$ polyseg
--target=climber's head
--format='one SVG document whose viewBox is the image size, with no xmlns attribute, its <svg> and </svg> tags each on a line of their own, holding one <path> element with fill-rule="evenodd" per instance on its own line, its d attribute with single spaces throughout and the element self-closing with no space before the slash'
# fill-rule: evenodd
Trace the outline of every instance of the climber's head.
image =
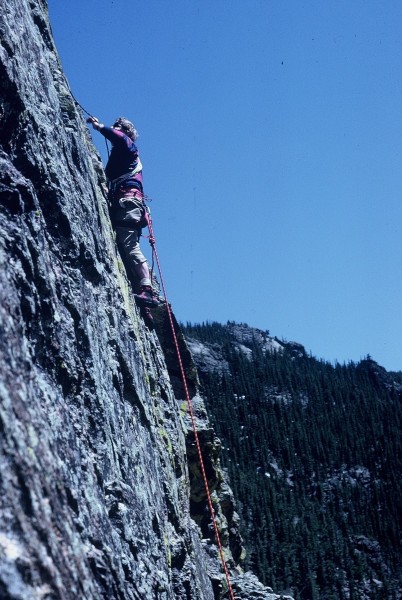
<svg viewBox="0 0 402 600">
<path fill-rule="evenodd" d="M 134 141 L 138 138 L 138 134 L 139 135 L 132 122 L 123 117 L 118 117 L 115 121 L 113 128 L 121 130 L 127 136 Z"/>
</svg>

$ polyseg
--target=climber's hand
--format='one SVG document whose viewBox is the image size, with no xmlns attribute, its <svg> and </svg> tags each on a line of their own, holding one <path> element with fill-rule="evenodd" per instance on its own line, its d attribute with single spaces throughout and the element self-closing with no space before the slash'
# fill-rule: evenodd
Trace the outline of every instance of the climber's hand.
<svg viewBox="0 0 402 600">
<path fill-rule="evenodd" d="M 96 117 L 93 117 L 91 116 L 86 119 L 86 122 L 92 124 L 93 128 L 97 130 L 99 130 L 102 126 L 102 125 Z"/>
</svg>

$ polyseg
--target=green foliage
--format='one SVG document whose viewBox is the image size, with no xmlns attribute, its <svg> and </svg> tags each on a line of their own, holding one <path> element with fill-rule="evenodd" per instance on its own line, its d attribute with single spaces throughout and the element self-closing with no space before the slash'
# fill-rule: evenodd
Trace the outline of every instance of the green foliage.
<svg viewBox="0 0 402 600">
<path fill-rule="evenodd" d="M 291 590 L 296 600 L 360 598 L 364 581 L 373 589 L 373 598 L 395 598 L 401 554 L 401 466 L 402 449 L 401 434 L 402 416 L 400 387 L 389 384 L 386 372 L 368 357 L 359 364 L 335 365 L 286 350 L 282 353 L 264 352 L 256 342 L 247 345 L 253 350 L 252 361 L 235 346 L 230 324 L 207 323 L 200 325 L 186 324 L 185 335 L 221 348 L 223 356 L 229 363 L 230 372 L 201 374 L 203 392 L 210 417 L 223 446 L 222 461 L 229 474 L 232 487 L 240 509 L 242 533 L 247 551 L 247 565 L 267 584 L 278 590 Z"/>
</svg>

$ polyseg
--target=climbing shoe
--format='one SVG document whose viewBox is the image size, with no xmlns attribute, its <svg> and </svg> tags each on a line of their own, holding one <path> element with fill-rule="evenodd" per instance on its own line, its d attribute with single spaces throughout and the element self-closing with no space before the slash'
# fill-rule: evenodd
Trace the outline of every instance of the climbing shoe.
<svg viewBox="0 0 402 600">
<path fill-rule="evenodd" d="M 139 304 L 147 306 L 154 307 L 158 305 L 158 301 L 155 295 L 151 286 L 142 286 L 139 294 L 134 294 L 135 299 Z"/>
</svg>

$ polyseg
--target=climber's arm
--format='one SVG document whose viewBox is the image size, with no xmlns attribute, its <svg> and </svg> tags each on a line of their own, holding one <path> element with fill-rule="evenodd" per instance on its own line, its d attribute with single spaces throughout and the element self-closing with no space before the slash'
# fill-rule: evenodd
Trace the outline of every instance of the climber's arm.
<svg viewBox="0 0 402 600">
<path fill-rule="evenodd" d="M 119 144 L 128 146 L 126 145 L 132 144 L 132 141 L 128 139 L 126 135 L 124 134 L 118 129 L 111 127 L 106 126 L 102 123 L 95 117 L 87 117 L 87 123 L 91 123 L 94 129 L 98 131 L 107 139 L 114 145 Z"/>
<path fill-rule="evenodd" d="M 94 117 L 91 116 L 86 119 L 86 122 L 92 124 L 93 128 L 98 131 L 101 131 L 104 127 L 104 125 L 103 124 L 99 122 L 99 120 L 95 117 Z"/>
</svg>

